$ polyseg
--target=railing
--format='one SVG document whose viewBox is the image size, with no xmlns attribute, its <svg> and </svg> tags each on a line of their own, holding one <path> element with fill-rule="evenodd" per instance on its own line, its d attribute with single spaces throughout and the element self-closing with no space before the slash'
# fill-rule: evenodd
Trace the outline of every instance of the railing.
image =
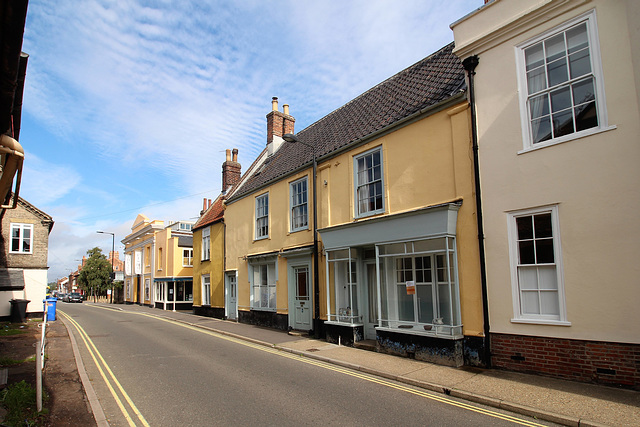
<svg viewBox="0 0 640 427">
<path fill-rule="evenodd" d="M 43 363 L 44 359 L 46 342 L 45 340 L 46 334 L 46 329 L 48 314 L 48 309 L 49 303 L 45 298 L 44 305 L 44 314 L 43 321 L 41 325 L 41 340 L 36 343 L 37 352 L 36 355 L 36 398 L 37 410 L 38 412 L 42 411 L 42 375 L 44 367 Z"/>
</svg>

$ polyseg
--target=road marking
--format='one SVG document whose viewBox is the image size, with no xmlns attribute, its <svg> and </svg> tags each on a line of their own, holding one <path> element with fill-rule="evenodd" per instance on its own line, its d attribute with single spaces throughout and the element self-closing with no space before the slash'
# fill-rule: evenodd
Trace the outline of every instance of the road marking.
<svg viewBox="0 0 640 427">
<path fill-rule="evenodd" d="M 81 325 L 75 321 L 72 317 L 63 311 L 59 310 L 62 315 L 72 323 L 80 335 L 83 341 L 102 377 L 126 420 L 131 427 L 136 427 L 136 425 L 107 377 L 98 360 L 99 359 L 109 374 L 112 380 L 124 397 L 127 402 L 142 424 L 146 427 L 150 426 L 119 382 L 93 342 Z"/>
<path fill-rule="evenodd" d="M 187 324 L 171 319 L 146 313 L 142 313 L 130 311 L 122 311 L 129 314 L 133 314 L 151 318 L 165 322 L 208 335 L 262 351 L 326 369 L 330 370 L 401 391 L 405 392 L 456 407 L 492 417 L 508 421 L 525 426 L 536 427 L 544 427 L 544 425 L 487 409 L 481 408 L 422 390 L 416 389 L 367 374 L 321 361 L 309 358 L 274 348 L 251 342 Z M 90 305 L 92 307 L 106 309 L 105 307 Z"/>
</svg>

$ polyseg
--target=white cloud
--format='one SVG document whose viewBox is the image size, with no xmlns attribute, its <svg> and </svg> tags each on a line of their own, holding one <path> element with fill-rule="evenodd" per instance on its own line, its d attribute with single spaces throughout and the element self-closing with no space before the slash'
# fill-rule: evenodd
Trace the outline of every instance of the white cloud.
<svg viewBox="0 0 640 427">
<path fill-rule="evenodd" d="M 75 188 L 81 183 L 82 178 L 77 172 L 67 165 L 52 164 L 28 151 L 25 154 L 25 158 L 21 183 L 21 194 L 27 196 L 31 199 L 42 205 L 47 205 L 56 201 L 67 194 Z"/>
</svg>

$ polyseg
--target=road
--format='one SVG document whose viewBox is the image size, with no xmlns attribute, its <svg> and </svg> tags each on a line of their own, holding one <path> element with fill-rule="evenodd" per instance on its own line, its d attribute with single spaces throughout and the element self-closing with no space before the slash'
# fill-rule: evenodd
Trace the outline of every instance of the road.
<svg viewBox="0 0 640 427">
<path fill-rule="evenodd" d="M 120 310 L 89 304 L 58 304 L 59 313 L 74 325 L 70 329 L 76 338 L 88 374 L 111 426 L 145 426 L 279 425 L 407 426 L 528 425 L 542 425 L 533 420 L 447 397 L 397 383 L 211 332 L 144 313 L 128 311 L 126 306 L 118 306 Z M 512 417 L 522 422 L 502 419 Z"/>
</svg>

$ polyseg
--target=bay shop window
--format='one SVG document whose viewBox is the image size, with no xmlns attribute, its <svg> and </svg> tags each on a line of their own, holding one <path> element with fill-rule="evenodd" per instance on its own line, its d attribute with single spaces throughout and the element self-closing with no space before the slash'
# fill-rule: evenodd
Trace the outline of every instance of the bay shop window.
<svg viewBox="0 0 640 427">
<path fill-rule="evenodd" d="M 193 301 L 193 284 L 192 280 L 180 278 L 165 278 L 161 279 L 155 279 L 154 287 L 155 289 L 154 301 L 156 305 L 166 310 L 169 309 L 176 309 L 181 308 L 186 309 L 190 308 Z"/>
<path fill-rule="evenodd" d="M 355 224 L 333 227 L 320 230 L 326 254 L 327 302 L 328 323 L 354 327 L 363 326 L 365 333 L 381 329 L 403 333 L 457 338 L 462 336 L 455 227 L 458 204 L 448 204 L 432 208 L 426 208 L 406 214 L 399 214 Z"/>
</svg>

